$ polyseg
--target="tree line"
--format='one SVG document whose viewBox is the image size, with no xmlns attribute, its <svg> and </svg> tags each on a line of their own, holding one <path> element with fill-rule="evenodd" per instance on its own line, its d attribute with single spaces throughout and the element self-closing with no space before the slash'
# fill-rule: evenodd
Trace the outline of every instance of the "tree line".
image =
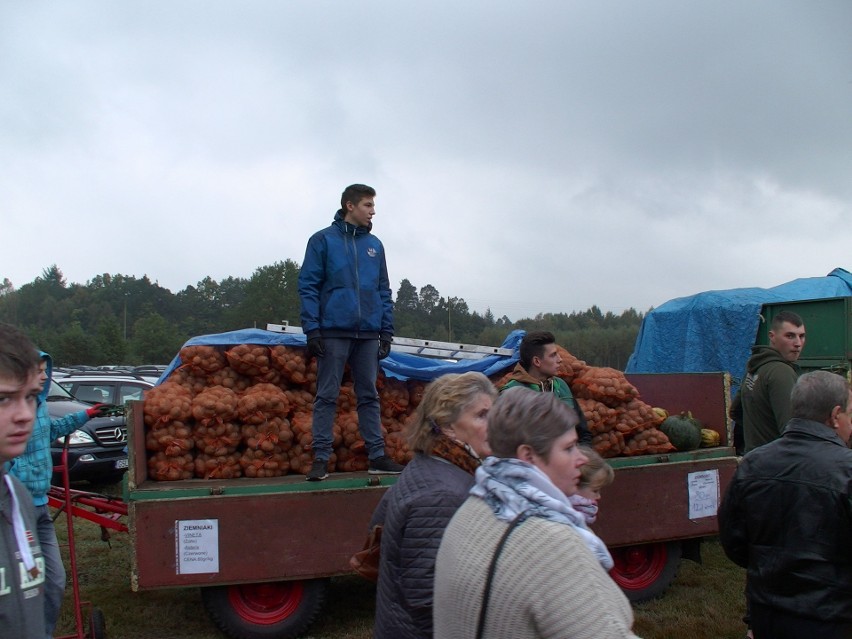
<svg viewBox="0 0 852 639">
<path fill-rule="evenodd" d="M 190 337 L 247 328 L 265 328 L 267 323 L 299 324 L 300 302 L 298 294 L 299 264 L 289 259 L 256 269 L 250 278 L 228 277 L 218 282 L 209 277 L 174 294 L 145 276 L 139 278 L 118 274 L 99 274 L 84 284 L 68 283 L 58 265 L 48 266 L 35 280 L 16 289 L 7 277 L 0 286 L 0 321 L 14 324 L 27 332 L 42 350 L 51 353 L 57 365 L 168 363 Z M 506 315 L 496 319 L 490 309 L 481 314 L 470 310 L 464 298 L 444 296 L 429 283 L 419 288 L 404 278 L 394 296 L 394 319 L 396 335 L 438 341 L 500 346 L 511 330 L 550 330 L 568 351 L 592 365 L 624 369 L 644 315 L 631 308 L 619 315 L 604 313 L 595 305 L 583 312 L 541 314 L 512 322 Z"/>
</svg>

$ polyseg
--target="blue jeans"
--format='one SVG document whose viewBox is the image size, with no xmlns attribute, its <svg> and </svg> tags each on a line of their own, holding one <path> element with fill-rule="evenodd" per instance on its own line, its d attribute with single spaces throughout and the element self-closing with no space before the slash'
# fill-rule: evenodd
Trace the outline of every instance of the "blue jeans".
<svg viewBox="0 0 852 639">
<path fill-rule="evenodd" d="M 356 396 L 359 430 L 367 448 L 369 460 L 375 459 L 385 454 L 384 442 L 381 432 L 381 421 L 380 404 L 375 382 L 378 374 L 378 355 L 379 339 L 323 338 L 324 354 L 317 362 L 317 389 L 314 405 L 312 429 L 314 460 L 328 460 L 332 452 L 333 437 L 332 433 L 338 398 L 345 365 L 349 364 Z"/>
<path fill-rule="evenodd" d="M 35 507 L 37 522 L 37 534 L 45 565 L 44 600 L 45 626 L 48 639 L 52 636 L 59 617 L 66 584 L 66 574 L 61 555 L 53 521 L 47 505 Z"/>
</svg>

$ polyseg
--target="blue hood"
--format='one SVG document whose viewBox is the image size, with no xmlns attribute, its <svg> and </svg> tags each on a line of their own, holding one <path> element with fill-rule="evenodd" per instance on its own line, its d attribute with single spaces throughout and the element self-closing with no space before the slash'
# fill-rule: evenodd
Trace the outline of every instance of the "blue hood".
<svg viewBox="0 0 852 639">
<path fill-rule="evenodd" d="M 39 350 L 39 355 L 42 360 L 46 361 L 47 365 L 46 368 L 47 378 L 37 400 L 41 402 L 47 399 L 49 392 L 52 375 L 52 357 L 47 353 Z"/>
</svg>

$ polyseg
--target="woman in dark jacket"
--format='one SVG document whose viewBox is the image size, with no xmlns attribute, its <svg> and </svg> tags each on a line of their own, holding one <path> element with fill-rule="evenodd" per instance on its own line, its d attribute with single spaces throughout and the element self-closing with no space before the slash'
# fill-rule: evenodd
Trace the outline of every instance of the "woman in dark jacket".
<svg viewBox="0 0 852 639">
<path fill-rule="evenodd" d="M 388 490 L 374 513 L 371 524 L 383 523 L 383 528 L 374 632 L 374 639 L 431 639 L 434 563 L 444 530 L 456 510 L 465 500 L 474 482 L 474 474 L 482 458 L 491 453 L 486 440 L 488 412 L 497 393 L 491 381 L 482 373 L 446 374 L 429 384 L 408 428 L 409 445 L 416 455 L 407 465 L 396 484 Z"/>
</svg>

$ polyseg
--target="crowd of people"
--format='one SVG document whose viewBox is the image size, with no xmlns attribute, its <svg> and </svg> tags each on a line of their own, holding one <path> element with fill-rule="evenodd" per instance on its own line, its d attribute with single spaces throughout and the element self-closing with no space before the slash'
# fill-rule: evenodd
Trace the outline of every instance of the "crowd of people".
<svg viewBox="0 0 852 639">
<path fill-rule="evenodd" d="M 519 363 L 499 392 L 485 375 L 475 372 L 442 375 L 428 384 L 406 432 L 414 457 L 404 468 L 385 454 L 376 381 L 379 361 L 390 353 L 393 337 L 392 306 L 383 246 L 371 233 L 376 193 L 370 186 L 347 186 L 332 225 L 310 237 L 299 283 L 307 351 L 317 359 L 317 387 L 313 415 L 313 463 L 305 479 L 318 482 L 328 477 L 332 446 L 332 425 L 343 372 L 348 367 L 354 382 L 360 430 L 368 453 L 368 473 L 401 475 L 379 502 L 369 525 L 382 528 L 374 633 L 375 639 L 526 639 L 634 639 L 632 606 L 609 574 L 614 562 L 606 545 L 593 531 L 603 490 L 615 480 L 611 466 L 589 446 L 591 437 L 583 413 L 567 384 L 557 375 L 560 361 L 552 333 L 528 332 L 519 345 Z M 747 636 L 759 639 L 852 638 L 852 456 L 852 391 L 846 378 L 823 370 L 800 375 L 796 365 L 805 343 L 804 322 L 787 311 L 772 319 L 768 346 L 756 346 L 731 415 L 743 433 L 744 454 L 719 509 L 720 541 L 730 559 L 746 569 Z M 52 360 L 16 328 L 0 323 L 0 636 L 33 639 L 52 637 L 64 593 L 65 575 L 46 498 L 52 470 L 49 443 L 100 413 L 101 405 L 52 422 L 44 405 Z"/>
</svg>

